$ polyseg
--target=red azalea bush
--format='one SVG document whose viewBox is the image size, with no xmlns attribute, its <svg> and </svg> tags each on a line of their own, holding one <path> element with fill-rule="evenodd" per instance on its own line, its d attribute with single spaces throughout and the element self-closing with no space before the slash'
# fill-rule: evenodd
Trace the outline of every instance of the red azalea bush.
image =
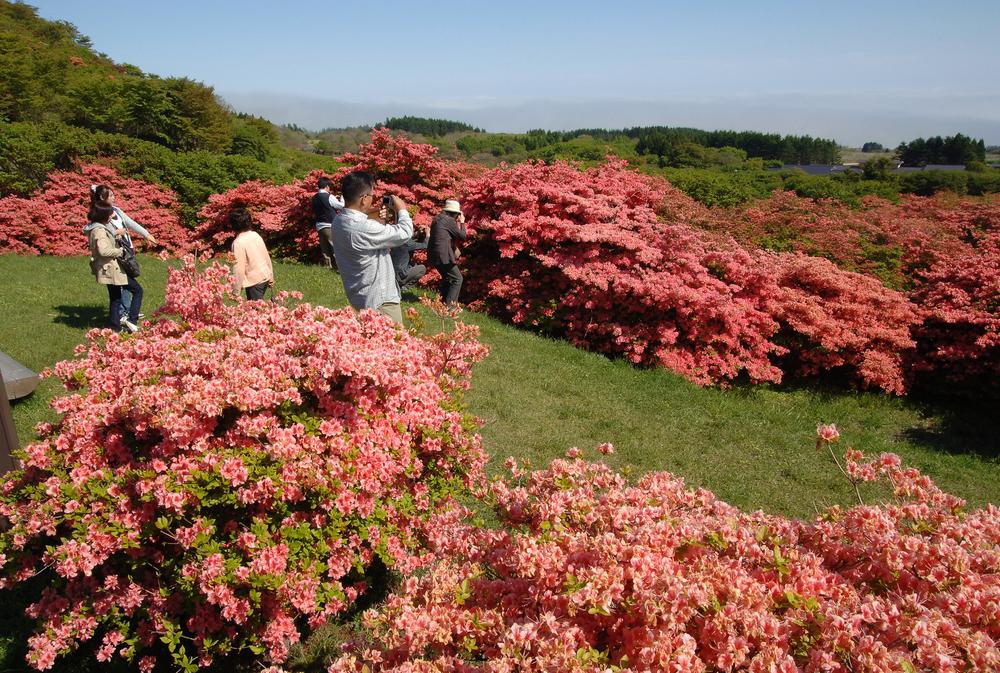
<svg viewBox="0 0 1000 673">
<path fill-rule="evenodd" d="M 563 162 L 547 165 L 532 162 L 493 171 L 467 185 L 464 208 L 477 233 L 461 262 L 467 269 L 467 295 L 498 317 L 567 338 L 574 344 L 609 354 L 621 355 L 638 364 L 660 364 L 701 383 L 732 379 L 745 372 L 754 380 L 780 380 L 781 373 L 767 358 L 778 347 L 767 340 L 778 326 L 760 307 L 749 276 L 745 287 L 736 287 L 719 277 L 716 268 L 743 253 L 736 265 L 753 263 L 745 253 L 712 251 L 698 231 L 682 225 L 661 224 L 657 211 L 669 207 L 667 196 L 677 197 L 663 181 L 638 174 L 617 160 L 583 171 Z"/>
<path fill-rule="evenodd" d="M 563 163 L 548 165 L 529 163 L 493 171 L 467 185 L 465 208 L 477 232 L 462 261 L 468 271 L 468 296 L 499 317 L 568 338 L 572 343 L 601 352 L 623 356 L 636 363 L 665 366 L 699 383 L 727 382 L 745 374 L 751 381 L 781 381 L 782 369 L 807 374 L 844 367 L 863 385 L 901 393 L 905 388 L 900 360 L 912 343 L 908 332 L 918 316 L 904 296 L 860 275 L 841 271 L 825 260 L 751 252 L 730 240 L 709 235 L 687 222 L 700 223 L 709 214 L 664 182 L 627 169 L 624 162 L 613 160 L 602 166 L 582 171 Z"/>
<path fill-rule="evenodd" d="M 197 237 L 206 242 L 213 251 L 219 252 L 227 249 L 234 235 L 228 221 L 228 213 L 237 205 L 247 206 L 254 216 L 273 256 L 313 261 L 319 258 L 318 238 L 315 233 L 311 199 L 317 190 L 317 180 L 323 173 L 315 171 L 301 180 L 285 185 L 278 185 L 257 181 L 248 182 L 221 194 L 213 195 L 198 214 L 202 222 L 196 229 Z M 392 136 L 386 129 L 374 129 L 371 134 L 371 142 L 362 145 L 357 153 L 348 153 L 338 159 L 348 164 L 331 177 L 334 182 L 331 192 L 338 193 L 340 180 L 351 170 L 365 170 L 374 174 L 377 180 L 376 190 L 380 193 L 393 193 L 404 199 L 410 206 L 416 225 L 427 226 L 446 200 L 459 194 L 462 181 L 483 169 L 456 162 L 447 162 L 437 158 L 438 147 L 413 142 L 402 136 Z"/>
<path fill-rule="evenodd" d="M 322 176 L 322 171 L 314 171 L 301 180 L 288 184 L 280 185 L 259 181 L 249 181 L 223 193 L 210 196 L 208 202 L 198 213 L 201 222 L 195 229 L 196 237 L 215 253 L 228 250 L 235 236 L 228 218 L 232 209 L 238 205 L 245 206 L 251 211 L 272 257 L 317 261 L 320 255 L 311 200 L 317 189 L 317 179 Z"/>
<path fill-rule="evenodd" d="M 10 196 L 0 199 L 0 251 L 20 254 L 79 255 L 88 253 L 87 237 L 81 230 L 87 224 L 91 184 L 105 184 L 112 188 L 116 198 L 115 204 L 152 234 L 167 252 L 177 254 L 192 250 L 191 232 L 181 223 L 179 202 L 170 190 L 148 183 L 122 177 L 112 168 L 95 164 L 82 166 L 78 172 L 61 171 L 50 174 L 42 188 L 29 198 Z M 137 246 L 142 247 L 142 237 L 133 236 Z"/>
<path fill-rule="evenodd" d="M 857 209 L 836 200 L 799 197 L 792 192 L 776 191 L 771 197 L 738 209 L 717 209 L 699 222 L 702 226 L 734 237 L 743 243 L 783 252 L 791 251 L 829 259 L 842 268 L 875 276 L 891 287 L 905 290 L 913 285 L 915 274 L 929 265 L 936 255 L 960 252 L 977 230 L 1000 227 L 1000 202 L 956 198 L 947 194 L 931 197 L 904 195 L 898 204 L 876 197 L 865 197 Z"/>
<path fill-rule="evenodd" d="M 861 274 L 843 271 L 827 260 L 800 254 L 771 255 L 766 264 L 777 287 L 763 297 L 768 312 L 782 327 L 774 339 L 789 352 L 782 364 L 785 370 L 799 375 L 810 376 L 837 369 L 845 370 L 864 387 L 876 387 L 902 396 L 910 382 L 905 366 L 915 344 L 910 334 L 920 322 L 921 312 L 902 294 L 884 287 L 877 279 Z"/>
<path fill-rule="evenodd" d="M 828 258 L 844 269 L 855 269 L 905 291 L 922 318 L 914 327 L 912 337 L 917 343 L 917 350 L 905 350 L 906 336 L 891 337 L 906 353 L 904 365 L 935 385 L 960 383 L 981 393 L 983 382 L 989 385 L 1000 369 L 997 345 L 1000 320 L 1000 292 L 997 288 L 998 244 L 1000 237 L 1000 202 L 993 200 L 960 199 L 948 194 L 932 197 L 904 196 L 899 204 L 868 196 L 856 210 L 838 202 L 797 197 L 791 193 L 778 193 L 741 211 L 717 211 L 699 221 L 702 227 L 731 234 L 742 241 L 778 250 L 790 250 Z M 807 266 L 820 269 L 822 263 L 810 262 Z"/>
<path fill-rule="evenodd" d="M 394 194 L 407 201 L 416 226 L 429 226 L 432 218 L 442 209 L 445 200 L 458 197 L 462 192 L 462 186 L 467 179 L 483 173 L 485 169 L 478 165 L 455 161 L 446 161 L 437 157 L 439 149 L 433 145 L 416 143 L 401 135 L 393 136 L 386 128 L 372 129 L 370 143 L 361 145 L 357 153 L 347 153 L 337 159 L 347 165 L 334 176 L 337 181 L 351 171 L 362 170 L 372 173 L 377 179 L 376 192 Z"/>
<path fill-rule="evenodd" d="M 53 371 L 71 393 L 52 401 L 62 420 L 41 428 L 41 440 L 23 449 L 23 466 L 0 481 L 0 573 L 4 587 L 41 575 L 45 587 L 27 611 L 38 625 L 29 642 L 28 662 L 39 671 L 51 667 L 59 654 L 92 647 L 99 662 L 121 657 L 143 670 L 193 670 L 219 660 L 260 655 L 280 663 L 303 632 L 345 611 L 365 589 L 366 571 L 384 565 L 408 571 L 424 563 L 424 522 L 446 497 L 480 484 L 485 456 L 471 418 L 462 412 L 452 393 L 468 385 L 470 364 L 486 355 L 473 327 L 462 326 L 433 340 L 415 337 L 376 313 L 267 302 L 223 301 L 230 292 L 227 270 L 218 264 L 199 274 L 189 258 L 183 269 L 172 269 L 162 318 L 134 337 L 94 329 L 73 360 L 58 363 Z"/>
<path fill-rule="evenodd" d="M 1000 391 L 997 381 L 1000 376 L 1000 221 L 997 227 L 978 233 L 964 249 L 954 254 L 940 255 L 927 270 L 919 273 L 912 297 L 924 310 L 926 316 L 916 334 L 919 354 L 915 360 L 917 369 L 937 374 L 951 382 L 975 382 L 978 395 L 990 389 L 995 397 Z"/>
<path fill-rule="evenodd" d="M 648 474 L 632 485 L 602 464 L 556 459 L 548 469 L 521 475 L 513 465 L 516 481 L 497 480 L 492 488 L 500 529 L 475 528 L 458 511 L 442 519 L 433 541 L 439 558 L 427 573 L 410 579 L 383 606 L 366 614 L 367 639 L 352 644 L 330 667 L 330 673 L 437 671 L 461 673 L 656 671 L 695 673 L 744 671 L 756 673 L 885 673 L 889 672 L 990 673 L 1000 668 L 1000 511 L 995 507 L 964 513 L 962 501 L 937 489 L 931 481 L 889 454 L 864 464 L 858 451 L 849 451 L 846 470 L 855 481 L 886 480 L 894 489 L 894 501 L 885 505 L 829 508 L 810 523 L 757 512 L 745 513 L 667 473 Z"/>
</svg>

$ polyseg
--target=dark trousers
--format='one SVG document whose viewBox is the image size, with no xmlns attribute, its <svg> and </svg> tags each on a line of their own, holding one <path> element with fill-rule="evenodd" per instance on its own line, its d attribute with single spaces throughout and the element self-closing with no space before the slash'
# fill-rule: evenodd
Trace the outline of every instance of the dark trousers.
<svg viewBox="0 0 1000 673">
<path fill-rule="evenodd" d="M 123 290 L 127 290 L 131 295 L 131 300 L 128 310 L 128 317 L 131 322 L 138 324 L 143 296 L 143 288 L 135 278 L 129 277 L 127 285 L 107 285 L 110 300 L 109 315 L 110 326 L 114 329 L 119 329 L 123 313 L 122 294 Z"/>
<path fill-rule="evenodd" d="M 439 288 L 442 300 L 446 303 L 457 303 L 463 281 L 463 276 L 456 263 L 437 265 L 436 267 L 442 278 Z"/>
<path fill-rule="evenodd" d="M 426 274 L 426 266 L 419 264 L 411 266 L 403 272 L 397 274 L 397 283 L 401 292 L 407 289 L 418 281 Z"/>
<path fill-rule="evenodd" d="M 248 300 L 263 300 L 269 285 L 268 281 L 265 281 L 256 285 L 245 288 L 245 292 Z"/>
</svg>

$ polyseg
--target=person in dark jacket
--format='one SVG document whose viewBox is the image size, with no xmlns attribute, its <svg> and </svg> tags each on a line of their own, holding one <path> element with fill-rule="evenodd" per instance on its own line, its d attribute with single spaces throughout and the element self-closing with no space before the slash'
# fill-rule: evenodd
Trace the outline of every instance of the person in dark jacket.
<svg viewBox="0 0 1000 673">
<path fill-rule="evenodd" d="M 428 263 L 436 268 L 441 276 L 440 293 L 443 301 L 447 303 L 457 303 L 463 281 L 463 277 L 457 265 L 456 243 L 465 240 L 467 236 L 464 216 L 461 211 L 459 202 L 455 200 L 446 200 L 443 211 L 432 220 L 428 246 Z"/>
<path fill-rule="evenodd" d="M 332 233 L 331 229 L 333 220 L 336 216 L 345 206 L 343 199 L 335 196 L 331 193 L 331 180 L 326 177 L 320 177 L 317 184 L 318 190 L 311 200 L 312 207 L 324 265 L 328 268 L 337 269 L 332 242 Z"/>
</svg>

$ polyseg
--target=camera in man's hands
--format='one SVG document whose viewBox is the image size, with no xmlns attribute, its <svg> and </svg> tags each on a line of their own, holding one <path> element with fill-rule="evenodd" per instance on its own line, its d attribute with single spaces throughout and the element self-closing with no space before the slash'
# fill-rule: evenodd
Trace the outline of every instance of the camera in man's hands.
<svg viewBox="0 0 1000 673">
<path fill-rule="evenodd" d="M 382 208 L 385 212 L 385 223 L 394 223 L 396 220 L 396 212 L 394 206 L 393 197 L 387 194 L 382 196 Z"/>
</svg>

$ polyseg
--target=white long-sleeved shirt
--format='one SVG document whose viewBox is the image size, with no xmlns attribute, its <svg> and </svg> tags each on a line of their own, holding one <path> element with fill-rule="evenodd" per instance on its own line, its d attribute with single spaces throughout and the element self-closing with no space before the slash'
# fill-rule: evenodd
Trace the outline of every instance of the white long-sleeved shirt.
<svg viewBox="0 0 1000 673">
<path fill-rule="evenodd" d="M 146 239 L 150 239 L 150 234 L 146 229 L 136 222 L 121 209 L 113 206 L 114 214 L 111 219 L 110 224 L 115 227 L 124 227 L 131 244 L 131 238 L 127 232 L 130 230 Z"/>
<path fill-rule="evenodd" d="M 376 308 L 385 303 L 399 303 L 401 299 L 395 276 L 390 250 L 409 241 L 413 233 L 413 221 L 405 209 L 398 211 L 396 224 L 385 224 L 369 219 L 366 214 L 352 209 L 345 209 L 335 218 L 331 229 L 333 246 L 339 270 L 349 302 L 355 309 Z"/>
</svg>

